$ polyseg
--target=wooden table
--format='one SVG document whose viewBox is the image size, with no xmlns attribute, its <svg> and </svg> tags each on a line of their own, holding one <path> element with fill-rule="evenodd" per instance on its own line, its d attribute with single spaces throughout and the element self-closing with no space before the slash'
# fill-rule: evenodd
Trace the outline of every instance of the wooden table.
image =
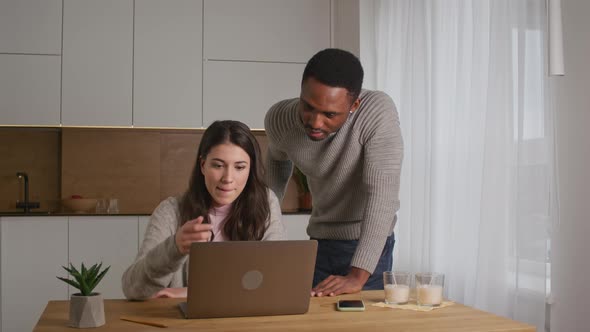
<svg viewBox="0 0 590 332">
<path fill-rule="evenodd" d="M 298 315 L 270 316 L 187 320 L 182 317 L 177 305 L 182 299 L 159 299 L 140 302 L 132 302 L 124 300 L 105 300 L 106 325 L 91 331 L 181 331 L 191 329 L 198 331 L 334 331 L 342 332 L 379 331 L 460 331 L 478 332 L 488 331 L 535 332 L 535 327 L 458 304 L 425 312 L 375 307 L 371 304 L 383 301 L 383 291 L 366 291 L 362 293 L 335 297 L 312 298 L 308 314 Z M 50 301 L 33 331 L 38 332 L 73 331 L 68 325 L 69 301 Z M 363 312 L 340 312 L 336 310 L 335 304 L 339 298 L 355 299 L 363 298 L 367 310 Z M 164 329 L 121 320 L 122 315 L 130 316 L 149 321 L 161 323 L 169 327 Z"/>
</svg>

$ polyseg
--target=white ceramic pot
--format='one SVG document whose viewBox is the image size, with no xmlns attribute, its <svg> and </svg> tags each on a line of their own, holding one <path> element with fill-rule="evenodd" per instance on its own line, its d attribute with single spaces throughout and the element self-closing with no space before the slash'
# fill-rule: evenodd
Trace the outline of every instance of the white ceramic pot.
<svg viewBox="0 0 590 332">
<path fill-rule="evenodd" d="M 102 295 L 97 292 L 90 296 L 83 296 L 78 293 L 71 295 L 70 299 L 69 324 L 71 327 L 80 328 L 92 328 L 101 326 L 105 324 L 104 303 Z"/>
</svg>

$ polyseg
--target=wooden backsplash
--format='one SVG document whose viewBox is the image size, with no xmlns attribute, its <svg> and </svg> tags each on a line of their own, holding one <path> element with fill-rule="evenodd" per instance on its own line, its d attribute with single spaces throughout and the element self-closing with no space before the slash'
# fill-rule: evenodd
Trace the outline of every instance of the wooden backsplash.
<svg viewBox="0 0 590 332">
<path fill-rule="evenodd" d="M 16 200 L 22 196 L 22 185 L 16 176 L 16 171 L 28 171 L 31 182 L 31 200 L 41 201 L 43 211 L 59 209 L 58 200 L 75 195 L 92 198 L 118 198 L 120 213 L 139 214 L 150 214 L 160 201 L 170 196 L 180 195 L 186 190 L 203 130 L 116 129 L 80 128 L 46 129 L 16 128 L 1 128 L 0 133 L 0 155 L 3 159 L 0 165 L 0 210 L 14 209 Z M 291 182 L 282 206 L 286 210 L 292 210 L 297 208 L 295 185 Z M 256 137 L 266 158 L 267 139 L 263 132 L 255 132 Z"/>
<path fill-rule="evenodd" d="M 22 171 L 27 173 L 29 178 L 30 200 L 42 203 L 41 207 L 47 210 L 57 208 L 60 191 L 60 133 L 59 129 L 31 128 L 0 128 L 0 210 L 8 210 L 15 209 L 17 200 L 24 200 L 24 181 L 17 178 L 16 173 Z"/>
<path fill-rule="evenodd" d="M 71 129 L 65 128 L 62 132 L 62 165 L 61 169 L 62 187 L 61 196 L 65 198 L 75 195 L 92 198 L 118 198 L 120 213 L 144 213 L 157 205 L 160 200 L 160 135 L 158 131 L 140 130 L 108 129 Z"/>
</svg>

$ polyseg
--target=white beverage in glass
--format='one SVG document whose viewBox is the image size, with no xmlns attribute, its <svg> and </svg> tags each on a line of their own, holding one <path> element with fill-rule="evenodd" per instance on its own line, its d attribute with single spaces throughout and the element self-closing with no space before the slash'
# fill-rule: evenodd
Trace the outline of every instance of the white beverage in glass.
<svg viewBox="0 0 590 332">
<path fill-rule="evenodd" d="M 411 277 L 410 273 L 402 272 L 384 271 L 383 274 L 385 301 L 388 304 L 404 304 L 408 302 L 409 294 Z"/>
<path fill-rule="evenodd" d="M 404 304 L 408 302 L 410 289 L 408 285 L 394 284 L 388 284 L 384 285 L 385 295 L 385 302 L 388 304 Z"/>
<path fill-rule="evenodd" d="M 444 275 L 439 273 L 418 273 L 415 275 L 416 285 L 417 304 L 423 306 L 437 306 L 442 303 L 443 297 Z"/>
<path fill-rule="evenodd" d="M 436 306 L 442 304 L 443 291 L 443 287 L 438 285 L 421 285 L 417 287 L 417 301 L 419 305 L 430 306 Z"/>
</svg>

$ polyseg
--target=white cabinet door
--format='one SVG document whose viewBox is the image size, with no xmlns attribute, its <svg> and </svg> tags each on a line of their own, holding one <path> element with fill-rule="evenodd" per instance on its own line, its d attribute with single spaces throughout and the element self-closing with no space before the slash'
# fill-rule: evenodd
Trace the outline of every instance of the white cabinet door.
<svg viewBox="0 0 590 332">
<path fill-rule="evenodd" d="M 73 125 L 128 126 L 132 125 L 132 74 L 133 32 L 133 0 L 64 0 L 63 36 L 62 117 L 62 125 Z"/>
<path fill-rule="evenodd" d="M 305 64 L 238 62 L 220 61 L 207 61 L 205 65 L 204 100 L 203 112 L 204 126 L 210 125 L 213 121 L 229 119 L 242 121 L 252 129 L 264 129 L 264 117 L 269 108 L 275 103 L 283 99 L 299 97 L 301 77 Z"/>
<path fill-rule="evenodd" d="M 292 215 L 283 215 L 282 220 L 286 228 L 287 238 L 289 240 L 309 240 L 306 230 L 309 222 L 310 215 L 304 214 L 294 214 Z"/>
<path fill-rule="evenodd" d="M 0 125 L 60 125 L 60 56 L 28 55 L 0 54 Z"/>
<path fill-rule="evenodd" d="M 330 0 L 217 0 L 209 1 L 204 2 L 204 49 L 205 59 L 243 60 L 258 61 L 293 62 L 306 63 L 315 52 L 330 46 Z"/>
<path fill-rule="evenodd" d="M 97 287 L 96 291 L 102 293 L 104 298 L 124 298 L 121 286 L 121 278 L 124 271 L 133 261 L 137 253 L 138 239 L 138 217 L 106 216 L 104 217 L 69 217 L 69 259 L 75 266 L 79 266 L 83 261 L 87 265 L 103 262 L 103 266 L 111 266 L 109 271 Z M 70 287 L 70 294 L 76 291 Z"/>
<path fill-rule="evenodd" d="M 202 1 L 184 0 L 142 0 L 135 2 L 135 12 L 133 122 L 134 126 L 145 127 L 202 127 Z"/>
<path fill-rule="evenodd" d="M 2 0 L 0 3 L 0 53 L 37 54 L 52 54 L 57 55 L 61 54 L 62 3 L 62 0 Z"/>
<path fill-rule="evenodd" d="M 15 331 L 31 331 L 37 322 L 49 300 L 68 300 L 68 295 L 67 285 L 55 276 L 67 277 L 67 272 L 61 267 L 67 264 L 68 245 L 67 240 L 67 217 L 2 217 L 0 221 L 1 247 L 1 289 L 2 331 L 6 332 Z"/>
</svg>

